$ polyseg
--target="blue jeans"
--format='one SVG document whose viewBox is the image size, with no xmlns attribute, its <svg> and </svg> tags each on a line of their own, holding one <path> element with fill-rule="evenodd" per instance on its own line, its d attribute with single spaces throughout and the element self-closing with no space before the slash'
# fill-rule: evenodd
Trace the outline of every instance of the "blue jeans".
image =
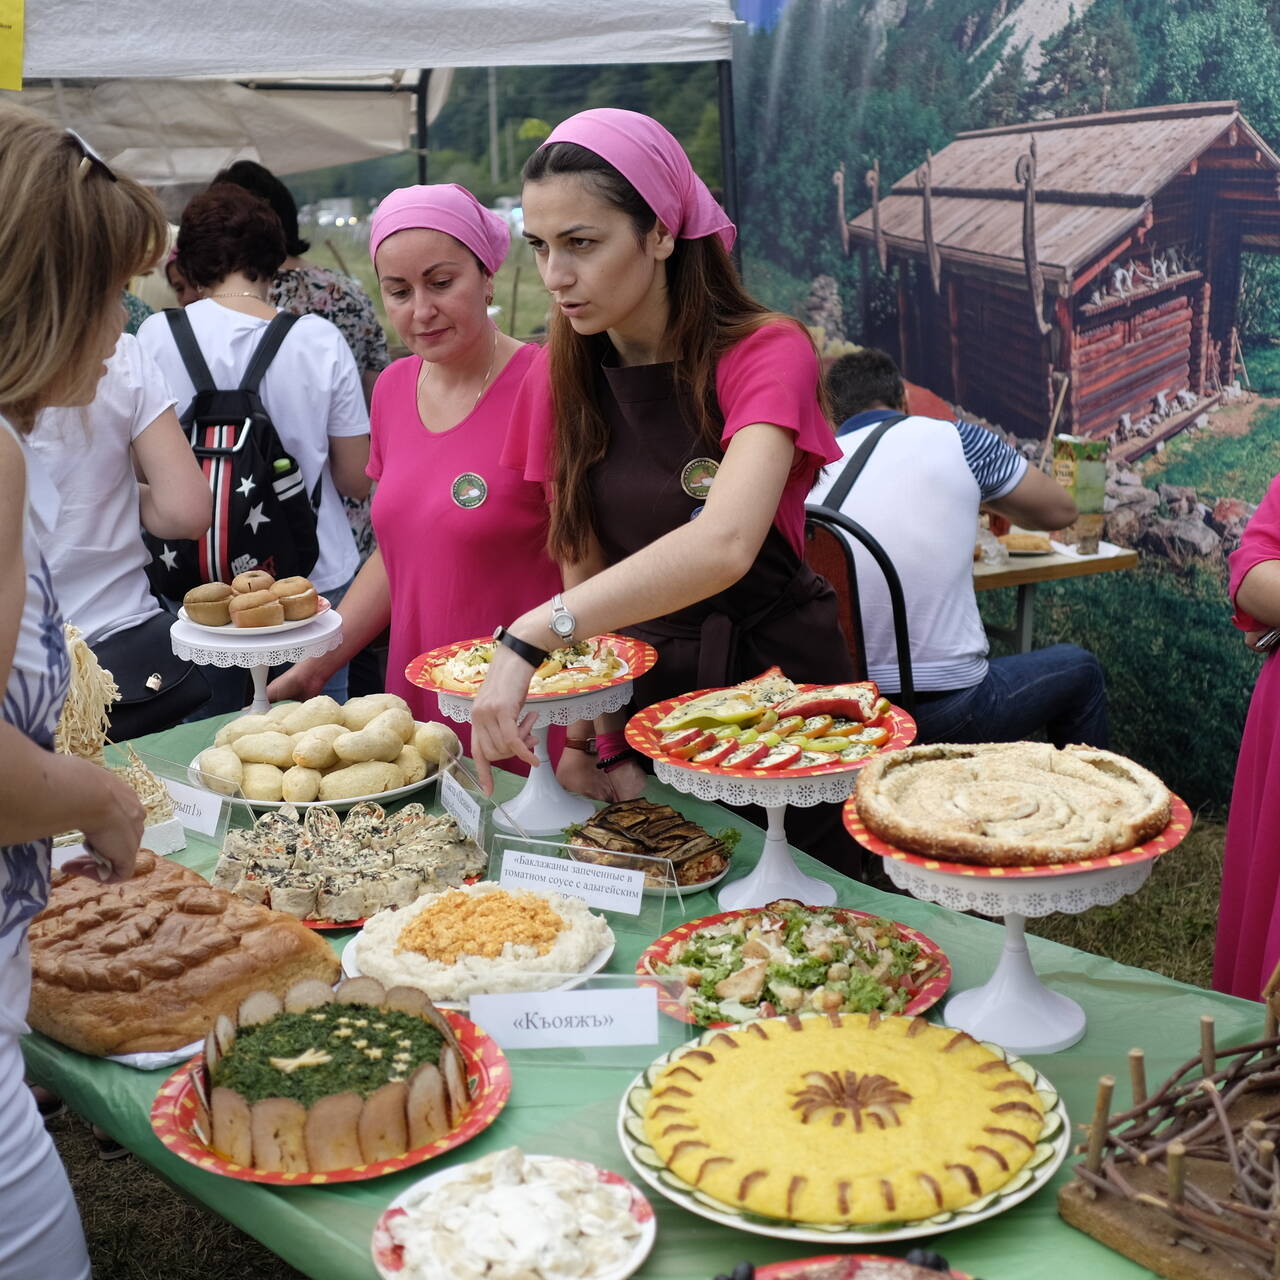
<svg viewBox="0 0 1280 1280">
<path fill-rule="evenodd" d="M 1074 645 L 1062 644 L 990 661 L 985 680 L 970 688 L 917 704 L 918 743 L 959 743 L 1020 741 L 1041 731 L 1057 747 L 1075 743 L 1104 748 L 1109 744 L 1105 686 L 1102 668 L 1094 655 Z"/>
</svg>

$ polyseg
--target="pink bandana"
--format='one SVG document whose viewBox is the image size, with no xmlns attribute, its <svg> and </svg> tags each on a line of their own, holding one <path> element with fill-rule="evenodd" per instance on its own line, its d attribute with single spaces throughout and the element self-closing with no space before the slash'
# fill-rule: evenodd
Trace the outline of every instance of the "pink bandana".
<svg viewBox="0 0 1280 1280">
<path fill-rule="evenodd" d="M 387 195 L 372 215 L 370 223 L 370 258 L 374 258 L 379 245 L 390 235 L 405 229 L 430 229 L 448 234 L 472 251 L 490 274 L 496 273 L 507 255 L 510 242 L 510 229 L 505 219 L 483 207 L 469 191 L 455 184 L 413 186 L 397 189 Z"/>
<path fill-rule="evenodd" d="M 557 125 L 543 145 L 569 141 L 588 149 L 612 165 L 630 182 L 676 238 L 694 239 L 718 233 L 727 250 L 732 247 L 737 230 L 693 168 L 680 143 L 660 123 L 648 116 L 622 109 L 602 108 L 582 112 Z"/>
</svg>

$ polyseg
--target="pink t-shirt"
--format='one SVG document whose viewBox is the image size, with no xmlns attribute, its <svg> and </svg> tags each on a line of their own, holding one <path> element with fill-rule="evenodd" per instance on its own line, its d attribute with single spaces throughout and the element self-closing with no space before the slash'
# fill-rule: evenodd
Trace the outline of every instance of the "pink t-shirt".
<svg viewBox="0 0 1280 1280">
<path fill-rule="evenodd" d="M 394 362 L 378 377 L 371 404 L 371 449 L 367 473 L 378 482 L 372 503 L 372 521 L 387 572 L 393 604 L 386 688 L 408 700 L 417 718 L 446 719 L 437 710 L 435 695 L 408 683 L 403 670 L 414 657 L 441 644 L 488 635 L 562 589 L 559 570 L 546 554 L 547 512 L 543 489 L 499 464 L 499 456 L 517 391 L 537 349 L 528 345 L 516 353 L 470 414 L 448 432 L 432 433 L 423 426 L 418 415 L 416 389 L 422 361 L 414 355 Z M 459 725 L 466 746 L 467 725 Z"/>
<path fill-rule="evenodd" d="M 1266 626 L 1247 613 L 1236 604 L 1236 595 L 1247 573 L 1259 564 L 1271 560 L 1280 560 L 1280 474 L 1273 478 L 1266 494 L 1247 524 L 1243 533 L 1240 546 L 1229 557 L 1229 598 L 1235 609 L 1232 621 L 1242 631 L 1268 630 Z"/>
<path fill-rule="evenodd" d="M 843 456 L 817 400 L 819 365 L 812 344 L 798 324 L 775 322 L 763 326 L 734 346 L 720 359 L 716 372 L 717 396 L 725 424 L 720 440 L 723 448 L 742 427 L 762 423 L 780 427 L 793 433 L 797 452 L 773 522 L 802 559 L 804 552 L 804 503 L 821 467 Z M 553 419 L 547 352 L 542 348 L 532 364 L 518 396 L 502 458 L 503 464 L 522 472 L 525 479 L 546 485 L 552 476 Z"/>
</svg>

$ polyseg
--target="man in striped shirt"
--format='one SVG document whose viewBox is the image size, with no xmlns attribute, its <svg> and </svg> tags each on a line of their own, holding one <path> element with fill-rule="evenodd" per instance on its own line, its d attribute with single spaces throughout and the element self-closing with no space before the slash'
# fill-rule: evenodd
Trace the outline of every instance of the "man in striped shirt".
<svg viewBox="0 0 1280 1280">
<path fill-rule="evenodd" d="M 882 436 L 839 509 L 866 528 L 885 548 L 901 579 L 905 593 L 920 742 L 1014 741 L 1043 732 L 1054 744 L 1081 743 L 1102 747 L 1107 743 L 1106 697 L 1101 667 L 1093 655 L 1069 643 L 991 660 L 973 588 L 972 560 L 979 507 L 984 506 L 1024 529 L 1055 530 L 1070 524 L 1078 513 L 1069 495 L 994 434 L 972 423 L 907 415 L 905 384 L 891 357 L 870 347 L 839 359 L 828 374 L 845 461 L 828 467 L 809 498 L 820 504 L 877 424 L 900 417 Z M 871 557 L 855 542 L 858 588 L 869 676 L 888 694 L 898 691 L 898 671 L 890 602 L 883 578 Z"/>
</svg>

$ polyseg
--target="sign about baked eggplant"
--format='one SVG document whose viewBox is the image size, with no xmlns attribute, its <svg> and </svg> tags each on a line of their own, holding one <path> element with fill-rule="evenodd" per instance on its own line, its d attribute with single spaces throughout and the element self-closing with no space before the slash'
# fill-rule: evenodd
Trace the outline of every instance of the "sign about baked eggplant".
<svg viewBox="0 0 1280 1280">
<path fill-rule="evenodd" d="M 639 915 L 643 905 L 644 872 L 522 851 L 509 849 L 503 854 L 499 881 L 503 888 L 511 890 L 551 891 L 582 899 L 590 907 L 630 915 Z"/>
<path fill-rule="evenodd" d="M 657 992 L 654 987 L 640 986 L 623 988 L 471 995 L 469 1017 L 480 1024 L 504 1050 L 604 1046 L 650 1045 L 659 1043 Z"/>
</svg>

